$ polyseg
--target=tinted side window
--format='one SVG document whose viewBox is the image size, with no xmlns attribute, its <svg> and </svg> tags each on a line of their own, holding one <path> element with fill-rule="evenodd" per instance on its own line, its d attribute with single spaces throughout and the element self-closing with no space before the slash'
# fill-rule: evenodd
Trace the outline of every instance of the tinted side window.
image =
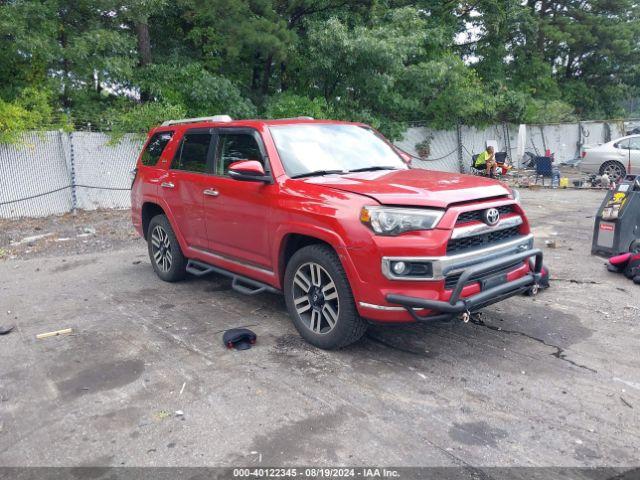
<svg viewBox="0 0 640 480">
<path fill-rule="evenodd" d="M 260 152 L 260 149 L 254 136 L 247 133 L 221 133 L 219 136 L 217 156 L 218 160 L 216 175 L 227 175 L 229 165 L 235 162 L 243 160 L 254 160 L 258 161 L 264 165 L 264 161 Z"/>
<path fill-rule="evenodd" d="M 194 172 L 206 172 L 207 162 L 207 156 L 212 136 L 211 133 L 188 133 L 184 135 L 180 148 L 172 165 L 172 169 L 184 170 Z"/>
<path fill-rule="evenodd" d="M 142 155 L 141 160 L 142 164 L 146 166 L 152 166 L 156 165 L 164 149 L 172 137 L 174 132 L 160 132 L 153 135 L 147 145 Z"/>
</svg>

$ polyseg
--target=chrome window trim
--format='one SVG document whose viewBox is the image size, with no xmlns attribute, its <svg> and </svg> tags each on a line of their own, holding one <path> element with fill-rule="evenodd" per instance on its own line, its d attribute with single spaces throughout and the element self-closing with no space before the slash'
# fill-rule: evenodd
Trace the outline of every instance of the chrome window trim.
<svg viewBox="0 0 640 480">
<path fill-rule="evenodd" d="M 462 227 L 454 228 L 451 238 L 452 240 L 469 237 L 486 233 L 489 233 L 521 225 L 523 222 L 521 216 L 514 216 L 512 217 L 508 217 L 501 220 L 494 226 L 490 226 L 484 223 L 475 224 Z"/>
<path fill-rule="evenodd" d="M 433 257 L 383 257 L 381 266 L 383 275 L 388 279 L 392 280 L 407 281 L 436 281 L 443 280 L 447 274 L 461 270 L 475 264 L 512 253 L 532 249 L 533 247 L 533 235 L 529 234 L 510 241 L 501 243 L 484 248 L 456 255 Z M 433 276 L 428 278 L 404 277 L 395 276 L 389 267 L 392 261 L 419 262 L 431 262 L 433 269 Z"/>
</svg>

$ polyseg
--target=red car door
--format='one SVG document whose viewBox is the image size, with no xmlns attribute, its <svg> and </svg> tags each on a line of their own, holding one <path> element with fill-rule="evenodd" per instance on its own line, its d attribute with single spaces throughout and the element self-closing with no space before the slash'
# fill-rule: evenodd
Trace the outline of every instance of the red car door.
<svg viewBox="0 0 640 480">
<path fill-rule="evenodd" d="M 263 143 L 258 132 L 249 128 L 230 128 L 216 128 L 215 169 L 214 174 L 209 180 L 209 188 L 215 191 L 215 195 L 205 195 L 204 208 L 209 247 L 212 252 L 238 261 L 262 267 L 272 272 L 274 268 L 270 255 L 271 205 L 277 187 L 266 183 L 234 180 L 228 176 L 228 168 L 231 163 L 242 160 L 256 160 L 262 162 L 266 172 L 270 170 Z"/>
<path fill-rule="evenodd" d="M 211 170 L 213 151 L 212 146 L 213 134 L 211 129 L 204 128 L 187 130 L 184 134 L 177 149 L 169 170 L 160 180 L 160 191 L 171 212 L 174 223 L 174 230 L 182 236 L 188 246 L 197 248 L 206 249 L 208 242 L 206 231 L 203 204 L 203 192 L 207 187 L 209 174 Z"/>
</svg>

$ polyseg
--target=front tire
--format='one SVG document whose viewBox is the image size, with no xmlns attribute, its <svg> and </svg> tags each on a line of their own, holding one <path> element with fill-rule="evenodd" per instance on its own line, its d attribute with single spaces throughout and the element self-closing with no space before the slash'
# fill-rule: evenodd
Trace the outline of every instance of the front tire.
<svg viewBox="0 0 640 480">
<path fill-rule="evenodd" d="M 368 325 L 358 314 L 348 280 L 337 254 L 327 245 L 311 245 L 298 250 L 287 264 L 284 282 L 284 292 L 287 309 L 297 330 L 306 341 L 322 349 L 338 349 L 358 341 L 364 334 Z"/>
<path fill-rule="evenodd" d="M 162 214 L 152 218 L 149 224 L 147 236 L 149 257 L 154 270 L 161 279 L 168 282 L 175 282 L 183 279 L 186 275 L 186 259 L 183 255 L 176 237 L 166 216 Z"/>
<path fill-rule="evenodd" d="M 609 178 L 612 182 L 616 182 L 626 176 L 626 169 L 623 164 L 617 161 L 611 160 L 603 163 L 601 166 L 599 171 L 600 175 L 607 174 Z"/>
</svg>

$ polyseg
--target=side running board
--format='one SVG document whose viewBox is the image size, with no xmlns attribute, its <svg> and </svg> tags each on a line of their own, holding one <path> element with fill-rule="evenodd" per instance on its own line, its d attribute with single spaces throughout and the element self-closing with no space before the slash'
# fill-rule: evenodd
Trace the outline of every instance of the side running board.
<svg viewBox="0 0 640 480">
<path fill-rule="evenodd" d="M 279 290 L 267 284 L 232 272 L 197 260 L 189 259 L 187 264 L 186 271 L 191 274 L 197 276 L 203 276 L 212 273 L 217 273 L 228 277 L 232 279 L 232 288 L 240 293 L 247 295 L 254 295 L 266 292 L 280 294 Z"/>
</svg>

